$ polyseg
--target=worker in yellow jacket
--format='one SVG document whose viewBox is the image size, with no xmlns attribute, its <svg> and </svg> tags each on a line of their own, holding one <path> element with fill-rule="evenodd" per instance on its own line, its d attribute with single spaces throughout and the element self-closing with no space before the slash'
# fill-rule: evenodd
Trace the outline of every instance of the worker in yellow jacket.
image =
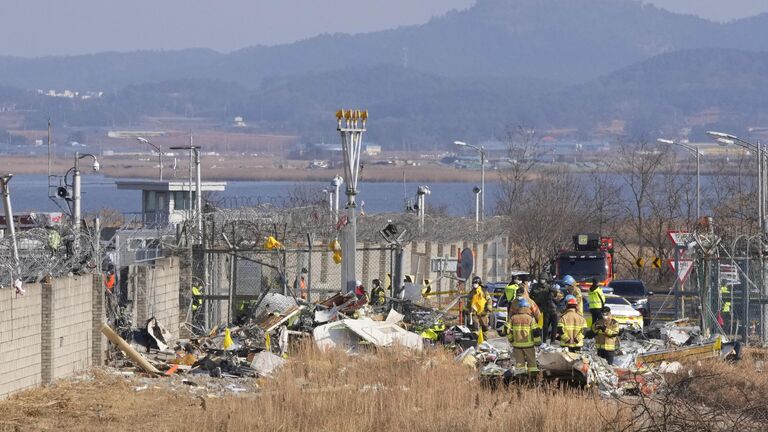
<svg viewBox="0 0 768 432">
<path fill-rule="evenodd" d="M 602 311 L 603 318 L 592 325 L 592 329 L 595 334 L 595 345 L 598 351 L 598 356 L 606 359 L 609 364 L 613 364 L 615 353 L 617 349 L 620 330 L 619 323 L 613 318 L 609 307 L 604 307 Z"/>
<path fill-rule="evenodd" d="M 509 318 L 507 325 L 508 338 L 513 348 L 513 355 L 517 369 L 525 367 L 529 373 L 537 373 L 539 370 L 537 364 L 535 346 L 541 345 L 541 331 L 536 320 L 531 314 L 529 301 L 525 298 L 518 298 L 517 312 Z"/>
<path fill-rule="evenodd" d="M 571 352 L 579 352 L 583 346 L 584 340 L 584 333 L 587 328 L 587 324 L 585 318 L 577 313 L 576 309 L 578 306 L 575 297 L 568 295 L 565 300 L 566 302 L 566 309 L 559 319 L 558 328 L 558 333 L 560 336 L 560 345 L 567 348 Z"/>
<path fill-rule="evenodd" d="M 471 311 L 477 326 L 484 333 L 488 331 L 489 327 L 489 318 L 493 308 L 493 300 L 491 294 L 483 287 L 481 278 L 475 276 L 472 281 L 473 293 L 471 301 Z"/>
</svg>

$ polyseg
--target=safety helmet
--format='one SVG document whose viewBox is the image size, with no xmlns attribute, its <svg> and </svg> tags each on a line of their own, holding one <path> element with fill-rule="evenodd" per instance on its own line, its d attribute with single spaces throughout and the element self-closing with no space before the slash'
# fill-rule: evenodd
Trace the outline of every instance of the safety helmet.
<svg viewBox="0 0 768 432">
<path fill-rule="evenodd" d="M 556 290 L 560 290 L 561 288 L 562 287 L 558 284 L 556 283 L 551 287 Z"/>
<path fill-rule="evenodd" d="M 567 305 L 572 305 L 577 306 L 578 303 L 576 298 L 572 296 L 568 296 L 571 297 L 567 299 L 566 302 Z"/>
<path fill-rule="evenodd" d="M 530 307 L 530 304 L 526 298 L 522 297 L 518 299 L 518 305 L 521 309 L 522 308 Z"/>
<path fill-rule="evenodd" d="M 566 304 L 569 300 L 573 299 L 576 300 L 575 296 L 574 296 L 570 294 L 568 294 L 565 298 Z"/>
<path fill-rule="evenodd" d="M 563 278 L 563 281 L 567 287 L 568 286 L 575 284 L 576 281 L 575 280 L 571 275 L 567 275 Z"/>
<path fill-rule="evenodd" d="M 482 281 L 480 277 L 476 276 L 472 278 L 472 284 L 482 284 Z"/>
</svg>

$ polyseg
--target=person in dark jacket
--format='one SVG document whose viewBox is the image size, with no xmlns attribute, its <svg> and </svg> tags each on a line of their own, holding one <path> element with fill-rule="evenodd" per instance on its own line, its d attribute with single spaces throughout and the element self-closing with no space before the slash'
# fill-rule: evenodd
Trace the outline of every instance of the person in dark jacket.
<svg viewBox="0 0 768 432">
<path fill-rule="evenodd" d="M 550 285 L 544 280 L 540 280 L 536 286 L 532 293 L 532 297 L 541 310 L 542 316 L 542 341 L 549 339 L 553 344 L 557 338 L 558 318 L 559 320 L 557 304 L 559 291 Z"/>
</svg>

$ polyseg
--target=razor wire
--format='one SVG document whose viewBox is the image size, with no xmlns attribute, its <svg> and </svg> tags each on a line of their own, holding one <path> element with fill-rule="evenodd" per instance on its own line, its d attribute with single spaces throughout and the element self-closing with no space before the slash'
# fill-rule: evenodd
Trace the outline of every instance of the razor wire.
<svg viewBox="0 0 768 432">
<path fill-rule="evenodd" d="M 68 227 L 62 227 L 58 229 L 38 228 L 17 232 L 14 237 L 7 236 L 0 239 L 0 285 L 9 286 L 14 280 L 19 279 L 24 282 L 37 282 L 48 276 L 56 277 L 71 273 L 93 272 L 101 263 L 104 258 L 103 251 L 96 247 L 98 240 L 98 235 L 90 230 L 75 231 Z M 15 243 L 18 250 L 19 261 L 15 262 L 12 252 Z M 99 256 L 95 254 L 99 249 Z"/>
</svg>

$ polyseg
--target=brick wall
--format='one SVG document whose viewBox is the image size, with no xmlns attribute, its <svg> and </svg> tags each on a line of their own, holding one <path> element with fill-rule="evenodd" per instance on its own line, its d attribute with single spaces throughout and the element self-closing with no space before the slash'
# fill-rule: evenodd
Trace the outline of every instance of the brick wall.
<svg viewBox="0 0 768 432">
<path fill-rule="evenodd" d="M 41 384 L 41 288 L 39 284 L 30 284 L 25 286 L 27 292 L 25 296 L 17 296 L 14 289 L 0 289 L 0 399 L 13 392 Z"/>
</svg>

